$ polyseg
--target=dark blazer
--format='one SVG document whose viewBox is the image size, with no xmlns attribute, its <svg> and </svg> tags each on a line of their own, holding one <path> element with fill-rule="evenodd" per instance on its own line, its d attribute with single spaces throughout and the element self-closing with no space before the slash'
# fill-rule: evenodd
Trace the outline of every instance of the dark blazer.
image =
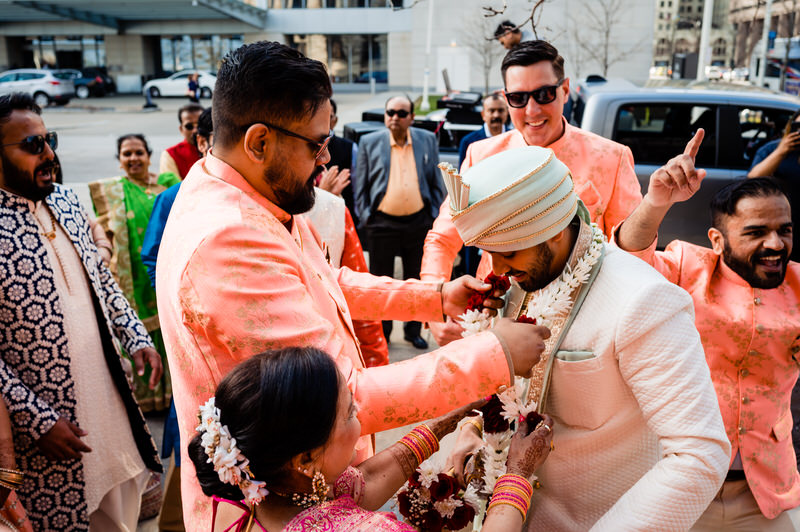
<svg viewBox="0 0 800 532">
<path fill-rule="evenodd" d="M 460 143 L 459 148 L 459 170 L 465 158 L 468 146 L 472 143 L 485 139 L 486 139 L 485 127 L 482 125 L 480 128 L 470 133 L 463 138 Z"/>
<path fill-rule="evenodd" d="M 384 197 L 388 182 L 391 160 L 390 130 L 385 129 L 362 136 L 358 146 L 358 158 L 356 166 L 356 176 L 352 179 L 356 207 L 359 213 L 361 227 L 366 225 Z M 433 219 L 438 216 L 439 208 L 445 196 L 445 189 L 438 166 L 439 161 L 438 144 L 435 135 L 428 131 L 412 127 L 410 130 L 421 196 Z"/>
</svg>

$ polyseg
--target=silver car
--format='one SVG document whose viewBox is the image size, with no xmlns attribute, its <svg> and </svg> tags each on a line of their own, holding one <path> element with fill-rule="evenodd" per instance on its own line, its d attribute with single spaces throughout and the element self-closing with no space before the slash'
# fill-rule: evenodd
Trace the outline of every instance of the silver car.
<svg viewBox="0 0 800 532">
<path fill-rule="evenodd" d="M 0 73 L 0 94 L 8 94 L 14 92 L 23 92 L 32 95 L 39 107 L 45 107 L 51 103 L 59 105 L 66 105 L 75 95 L 75 91 L 72 77 L 68 72 L 60 70 L 36 69 L 15 69 Z"/>
<path fill-rule="evenodd" d="M 574 97 L 573 121 L 582 128 L 629 146 L 633 153 L 636 173 L 643 191 L 647 189 L 650 175 L 674 156 L 681 154 L 696 131 L 702 127 L 705 131 L 705 137 L 697 157 L 697 166 L 709 171 L 700 189 L 689 201 L 675 205 L 669 212 L 660 229 L 658 245 L 661 249 L 676 238 L 701 245 L 708 245 L 707 230 L 710 225 L 709 203 L 716 191 L 729 182 L 746 176 L 756 151 L 767 142 L 780 137 L 789 118 L 800 106 L 800 98 L 744 85 L 721 83 L 696 83 L 678 88 L 667 86 L 642 88 L 602 82 L 596 79 L 587 84 L 578 82 Z"/>
</svg>

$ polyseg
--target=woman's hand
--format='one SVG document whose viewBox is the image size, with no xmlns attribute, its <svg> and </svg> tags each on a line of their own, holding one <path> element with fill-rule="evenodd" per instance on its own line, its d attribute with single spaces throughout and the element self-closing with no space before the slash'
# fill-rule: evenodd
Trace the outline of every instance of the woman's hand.
<svg viewBox="0 0 800 532">
<path fill-rule="evenodd" d="M 545 413 L 542 421 L 538 428 L 526 436 L 528 429 L 527 423 L 523 420 L 512 439 L 506 464 L 508 473 L 516 474 L 531 480 L 534 473 L 545 461 L 551 450 L 553 419 Z"/>
<path fill-rule="evenodd" d="M 475 454 L 484 444 L 481 434 L 478 433 L 478 428 L 468 422 L 463 425 L 458 434 L 456 442 L 445 464 L 445 470 L 453 469 L 453 475 L 463 487 L 467 484 L 464 474 L 464 470 L 468 457 Z"/>
<path fill-rule="evenodd" d="M 425 423 L 434 434 L 440 440 L 445 436 L 454 431 L 460 420 L 464 418 L 468 413 L 481 407 L 488 401 L 484 398 L 452 411 L 449 413 L 429 421 Z"/>
<path fill-rule="evenodd" d="M 787 157 L 791 153 L 800 150 L 800 131 L 794 131 L 782 137 L 775 151 L 780 154 L 781 160 Z"/>
</svg>

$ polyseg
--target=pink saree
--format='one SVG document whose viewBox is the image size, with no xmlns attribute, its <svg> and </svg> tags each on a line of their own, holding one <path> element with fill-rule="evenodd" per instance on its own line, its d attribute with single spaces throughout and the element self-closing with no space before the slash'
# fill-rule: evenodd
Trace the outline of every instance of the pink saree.
<svg viewBox="0 0 800 532">
<path fill-rule="evenodd" d="M 307 532 L 314 531 L 337 532 L 355 531 L 386 532 L 415 532 L 414 528 L 405 523 L 397 521 L 394 515 L 390 513 L 369 511 L 359 506 L 364 493 L 364 481 L 362 473 L 354 467 L 348 467 L 334 483 L 334 498 L 320 505 L 302 511 L 289 522 L 282 532 Z M 237 519 L 224 528 L 224 532 L 244 532 L 250 516 L 250 509 L 241 502 L 214 497 L 213 504 L 213 517 L 211 531 L 215 530 L 217 511 L 219 504 L 232 505 L 243 511 Z M 251 530 L 257 532 L 270 532 L 255 519 Z"/>
</svg>

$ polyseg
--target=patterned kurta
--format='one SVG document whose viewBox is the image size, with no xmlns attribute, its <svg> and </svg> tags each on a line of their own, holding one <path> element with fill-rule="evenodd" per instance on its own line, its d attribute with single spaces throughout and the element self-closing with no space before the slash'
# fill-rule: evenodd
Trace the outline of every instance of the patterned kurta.
<svg viewBox="0 0 800 532">
<path fill-rule="evenodd" d="M 800 263 L 790 262 L 784 282 L 778 288 L 766 290 L 754 288 L 732 270 L 710 249 L 674 240 L 663 252 L 655 252 L 655 241 L 650 248 L 633 254 L 649 262 L 668 279 L 688 291 L 694 300 L 697 328 L 700 333 L 734 458 L 739 452 L 748 483 L 762 513 L 771 520 L 783 511 L 800 506 L 800 482 L 791 435 L 792 423 L 790 404 L 792 389 L 797 380 L 800 358 Z"/>
<path fill-rule="evenodd" d="M 568 167 L 571 173 L 576 192 L 588 210 L 593 221 L 608 235 L 613 227 L 627 217 L 642 200 L 641 189 L 634 171 L 633 157 L 630 148 L 565 123 L 565 132 L 560 138 L 546 147 L 553 150 L 556 157 Z M 449 280 L 454 260 L 463 244 L 450 216 L 449 197 L 446 197 L 440 209 L 439 214 L 426 238 L 420 276 L 424 280 Z M 471 144 L 461 169 L 462 173 L 478 162 L 499 152 L 527 145 L 521 133 L 516 129 L 505 133 Z M 488 254 L 483 254 L 477 277 L 482 278 L 490 270 Z"/>
<path fill-rule="evenodd" d="M 20 468 L 26 473 L 25 483 L 18 493 L 36 530 L 88 530 L 88 520 L 82 461 L 78 460 L 52 462 L 40 453 L 34 442 L 53 427 L 60 416 L 76 423 L 76 398 L 63 313 L 45 243 L 27 200 L 0 189 L 0 348 L 0 392 L 8 406 L 15 434 L 15 450 Z M 124 403 L 128 418 L 119 422 L 130 423 L 139 452 L 146 465 L 157 472 L 161 470 L 155 446 L 128 385 L 121 359 L 114 346 L 112 334 L 130 353 L 152 345 L 146 331 L 102 262 L 91 237 L 87 216 L 74 193 L 57 184 L 55 191 L 47 197 L 46 202 L 56 220 L 73 242 L 91 286 L 106 361 L 114 383 Z"/>
<path fill-rule="evenodd" d="M 508 385 L 511 377 L 505 352 L 494 333 L 486 332 L 404 362 L 366 369 L 353 326 L 352 319 L 442 320 L 441 296 L 435 283 L 396 280 L 342 268 L 334 271 L 327 262 L 316 236 L 304 216 L 292 217 L 254 190 L 237 171 L 211 154 L 193 168 L 182 185 L 165 229 L 157 267 L 158 306 L 173 379 L 173 388 L 182 441 L 188 442 L 194 435 L 199 405 L 213 395 L 218 381 L 239 362 L 264 350 L 292 346 L 315 346 L 332 355 L 357 401 L 363 436 L 357 444 L 359 463 L 373 453 L 370 434 L 437 416 Z M 187 454 L 182 459 L 184 517 L 189 531 L 207 530 L 211 518 L 209 498 L 203 496 Z"/>
</svg>

